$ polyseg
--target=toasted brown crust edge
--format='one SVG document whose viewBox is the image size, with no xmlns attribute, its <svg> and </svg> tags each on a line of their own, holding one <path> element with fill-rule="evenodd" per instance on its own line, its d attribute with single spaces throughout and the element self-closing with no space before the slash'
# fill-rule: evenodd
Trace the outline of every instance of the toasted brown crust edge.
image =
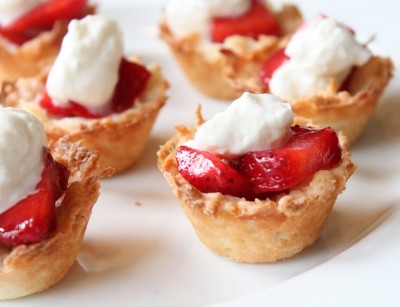
<svg viewBox="0 0 400 307">
<path fill-rule="evenodd" d="M 364 130 L 374 111 L 383 93 L 393 74 L 393 63 L 389 58 L 385 58 L 374 56 L 364 65 L 355 69 L 348 81 L 348 85 L 346 90 L 332 93 L 328 93 L 311 97 L 307 99 L 302 99 L 291 102 L 293 110 L 296 115 L 311 118 L 320 126 L 331 126 L 337 131 L 342 131 L 347 137 L 350 145 L 356 142 Z"/>
</svg>

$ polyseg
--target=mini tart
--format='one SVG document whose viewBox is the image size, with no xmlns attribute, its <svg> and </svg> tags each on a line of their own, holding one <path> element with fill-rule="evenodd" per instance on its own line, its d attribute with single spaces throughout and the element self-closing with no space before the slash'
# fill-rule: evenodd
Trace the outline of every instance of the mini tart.
<svg viewBox="0 0 400 307">
<path fill-rule="evenodd" d="M 179 172 L 175 158 L 178 146 L 188 140 L 193 139 L 197 127 L 190 127 L 178 126 L 177 135 L 162 146 L 158 153 L 158 166 L 165 177 L 202 242 L 215 253 L 235 261 L 252 263 L 271 262 L 293 256 L 314 243 L 318 237 L 338 195 L 344 190 L 347 180 L 355 170 L 355 166 L 351 161 L 346 137 L 340 134 L 339 138 L 342 150 L 342 159 L 339 165 L 330 170 L 324 170 L 316 172 L 311 180 L 297 186 L 278 196 L 276 201 L 267 199 L 251 201 L 219 193 L 202 193 L 185 181 Z"/>
<path fill-rule="evenodd" d="M 42 291 L 59 282 L 72 266 L 81 247 L 83 238 L 92 208 L 99 195 L 98 160 L 98 154 L 88 150 L 77 143 L 70 143 L 64 138 L 48 147 L 54 159 L 67 167 L 70 172 L 68 187 L 57 208 L 57 228 L 47 239 L 31 245 L 20 245 L 10 249 L 0 248 L 1 261 L 0 276 L 0 300 L 17 298 Z M 110 171 L 105 169 L 102 175 L 108 175 Z"/>
<path fill-rule="evenodd" d="M 50 31 L 46 31 L 40 34 L 36 37 L 28 41 L 20 46 L 12 44 L 0 36 L 0 84 L 6 81 L 11 81 L 15 80 L 19 77 L 30 77 L 39 74 L 44 67 L 53 63 L 60 50 L 62 41 L 67 32 L 69 21 L 65 20 L 58 20 Z M 89 6 L 87 10 L 87 14 L 94 14 L 96 9 L 94 6 Z"/>
<path fill-rule="evenodd" d="M 205 42 L 195 33 L 179 38 L 172 33 L 165 19 L 160 23 L 160 36 L 168 45 L 173 55 L 192 84 L 200 91 L 208 96 L 221 99 L 233 99 L 239 97 L 241 92 L 229 83 L 225 75 L 234 68 L 232 66 L 232 58 L 242 61 L 248 64 L 247 69 L 252 70 L 257 64 L 261 65 L 272 52 L 281 40 L 287 41 L 287 36 L 294 32 L 297 27 L 302 21 L 302 17 L 299 11 L 295 6 L 289 5 L 284 5 L 281 11 L 275 14 L 281 26 L 284 37 L 280 38 L 275 36 L 260 35 L 259 40 L 255 40 L 242 36 L 235 35 L 227 38 L 223 44 Z"/>
<path fill-rule="evenodd" d="M 333 127 L 336 131 L 342 131 L 348 138 L 349 144 L 353 144 L 359 137 L 364 130 L 390 79 L 391 79 L 393 70 L 393 64 L 391 59 L 373 56 L 367 63 L 360 67 L 356 67 L 340 89 L 333 81 L 324 93 L 304 99 L 289 101 L 295 114 L 299 116 L 307 117 L 313 119 L 315 123 L 322 127 L 329 126 Z M 248 63 L 235 59 L 234 70 L 227 72 L 227 76 L 230 80 L 231 85 L 235 87 L 239 92 L 249 91 L 253 93 L 263 93 L 268 92 L 268 88 L 264 86 L 259 78 L 259 72 L 261 65 L 255 66 L 252 72 L 247 69 Z"/>
<path fill-rule="evenodd" d="M 151 64 L 145 67 L 152 73 L 146 88 L 136 100 L 133 107 L 121 113 L 117 113 L 98 119 L 68 118 L 58 118 L 54 117 L 36 103 L 45 86 L 47 76 L 47 72 L 35 78 L 20 79 L 13 83 L 6 83 L 2 88 L 3 105 L 25 109 L 39 118 L 44 124 L 48 139 L 54 141 L 65 135 L 72 141 L 82 140 L 82 145 L 100 153 L 100 168 L 112 167 L 118 174 L 135 163 L 141 156 L 147 143 L 151 130 L 159 111 L 166 101 L 165 92 L 169 85 L 163 77 L 159 65 Z"/>
</svg>

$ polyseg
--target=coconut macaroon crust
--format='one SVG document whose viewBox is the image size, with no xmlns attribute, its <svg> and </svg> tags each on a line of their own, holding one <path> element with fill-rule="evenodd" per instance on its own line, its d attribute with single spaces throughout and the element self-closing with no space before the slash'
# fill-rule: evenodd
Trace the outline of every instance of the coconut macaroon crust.
<svg viewBox="0 0 400 307">
<path fill-rule="evenodd" d="M 298 185 L 279 195 L 276 201 L 271 199 L 250 201 L 240 198 L 218 193 L 203 193 L 199 191 L 182 178 L 179 172 L 175 156 L 178 147 L 185 142 L 192 139 L 199 125 L 192 127 L 181 126 L 177 127 L 177 134 L 161 147 L 158 153 L 158 166 L 180 202 L 183 209 L 202 242 L 215 253 L 235 261 L 252 263 L 265 262 L 274 262 L 278 260 L 293 256 L 314 243 L 319 236 L 324 223 L 332 209 L 337 197 L 345 188 L 347 180 L 355 170 L 355 166 L 351 161 L 351 155 L 348 149 L 347 137 L 339 134 L 339 139 L 342 152 L 341 162 L 335 167 L 329 170 L 321 170 L 316 172 L 311 180 Z"/>
</svg>

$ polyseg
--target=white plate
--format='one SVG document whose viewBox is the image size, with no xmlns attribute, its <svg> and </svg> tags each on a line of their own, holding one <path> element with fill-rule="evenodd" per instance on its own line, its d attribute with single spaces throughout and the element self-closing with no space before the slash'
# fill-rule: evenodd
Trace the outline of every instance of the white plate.
<svg viewBox="0 0 400 307">
<path fill-rule="evenodd" d="M 100 2 L 101 12 L 118 18 L 125 35 L 127 54 L 141 54 L 145 61 L 159 61 L 171 85 L 170 98 L 158 119 L 145 154 L 137 166 L 125 174 L 103 182 L 100 198 L 94 209 L 86 234 L 78 262 L 60 284 L 43 293 L 6 303 L 15 306 L 183 306 L 204 305 L 233 306 L 276 305 L 295 306 L 395 306 L 400 273 L 400 209 L 400 158 L 400 112 L 399 77 L 392 81 L 361 140 L 352 149 L 354 160 L 360 167 L 349 182 L 347 189 L 339 198 L 319 240 L 312 247 L 295 257 L 278 263 L 253 265 L 233 263 L 214 254 L 201 244 L 161 174 L 156 167 L 156 151 L 173 133 L 175 124 L 194 124 L 196 106 L 201 103 L 206 118 L 227 106 L 226 102 L 211 100 L 196 92 L 188 83 L 170 55 L 168 49 L 157 37 L 157 27 L 165 1 L 157 0 L 138 1 L 104 0 Z M 352 26 L 364 41 L 376 33 L 376 40 L 370 46 L 377 53 L 391 56 L 399 65 L 400 46 L 399 41 L 400 17 L 390 17 L 388 12 L 400 12 L 399 1 L 393 0 L 371 1 L 351 1 L 339 0 L 319 1 L 296 1 L 307 18 L 322 12 L 339 19 Z"/>
</svg>

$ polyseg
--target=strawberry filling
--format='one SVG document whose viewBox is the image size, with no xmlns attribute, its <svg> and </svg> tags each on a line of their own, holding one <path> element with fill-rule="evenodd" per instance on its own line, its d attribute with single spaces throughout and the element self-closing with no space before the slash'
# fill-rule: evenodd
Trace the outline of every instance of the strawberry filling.
<svg viewBox="0 0 400 307">
<path fill-rule="evenodd" d="M 265 5 L 258 0 L 252 0 L 250 9 L 245 13 L 236 17 L 217 17 L 213 19 L 212 24 L 211 36 L 213 42 L 223 42 L 228 37 L 232 35 L 240 35 L 250 37 L 256 39 L 260 34 L 277 36 L 281 35 L 281 31 L 280 26 L 275 16 L 267 9 Z"/>
<path fill-rule="evenodd" d="M 182 145 L 178 148 L 176 158 L 179 172 L 183 178 L 201 192 L 205 193 L 214 192 L 219 192 L 225 195 L 230 195 L 238 197 L 243 197 L 248 200 L 273 198 L 277 193 L 281 193 L 311 179 L 316 171 L 334 168 L 341 160 L 341 149 L 337 135 L 332 128 L 317 129 L 308 127 L 293 126 L 291 139 L 282 147 L 269 150 L 248 152 L 234 159 L 221 159 L 218 155 Z"/>
<path fill-rule="evenodd" d="M 286 49 L 283 48 L 279 49 L 274 53 L 267 59 L 262 66 L 260 71 L 259 74 L 261 81 L 264 85 L 268 87 L 271 80 L 272 76 L 277 69 L 283 64 L 290 59 L 289 58 L 285 53 L 285 50 Z"/>
<path fill-rule="evenodd" d="M 10 24 L 9 25 L 0 27 L 0 34 L 14 44 L 21 45 L 27 41 L 34 38 L 42 32 L 52 29 L 55 22 L 59 20 L 69 20 L 82 18 L 89 13 L 88 0 L 50 0 L 39 5 L 22 16 Z"/>
<path fill-rule="evenodd" d="M 0 214 L 0 245 L 11 247 L 23 244 L 29 244 L 36 243 L 48 237 L 51 232 L 56 229 L 56 219 L 55 204 L 56 200 L 62 196 L 67 188 L 69 173 L 65 166 L 53 160 L 52 156 L 48 150 L 44 148 L 44 159 L 45 165 L 40 182 L 36 185 L 36 189 L 35 193 L 29 195 L 4 212 Z"/>
<path fill-rule="evenodd" d="M 180 146 L 177 151 L 176 158 L 179 171 L 183 178 L 203 193 L 216 192 L 237 197 L 254 198 L 254 194 L 246 178 L 235 169 L 229 165 L 229 161 L 220 159 L 217 155 L 204 151 L 196 150 L 186 146 Z"/>
<path fill-rule="evenodd" d="M 119 75 L 118 82 L 115 88 L 113 96 L 110 103 L 109 111 L 102 113 L 95 113 L 81 105 L 79 102 L 70 101 L 67 106 L 60 106 L 53 102 L 53 99 L 48 94 L 45 89 L 39 102 L 40 106 L 53 115 L 61 117 L 80 117 L 92 119 L 99 118 L 115 113 L 120 113 L 130 108 L 134 105 L 135 99 L 144 91 L 151 76 L 151 74 L 144 66 L 122 59 L 119 69 Z"/>
</svg>

